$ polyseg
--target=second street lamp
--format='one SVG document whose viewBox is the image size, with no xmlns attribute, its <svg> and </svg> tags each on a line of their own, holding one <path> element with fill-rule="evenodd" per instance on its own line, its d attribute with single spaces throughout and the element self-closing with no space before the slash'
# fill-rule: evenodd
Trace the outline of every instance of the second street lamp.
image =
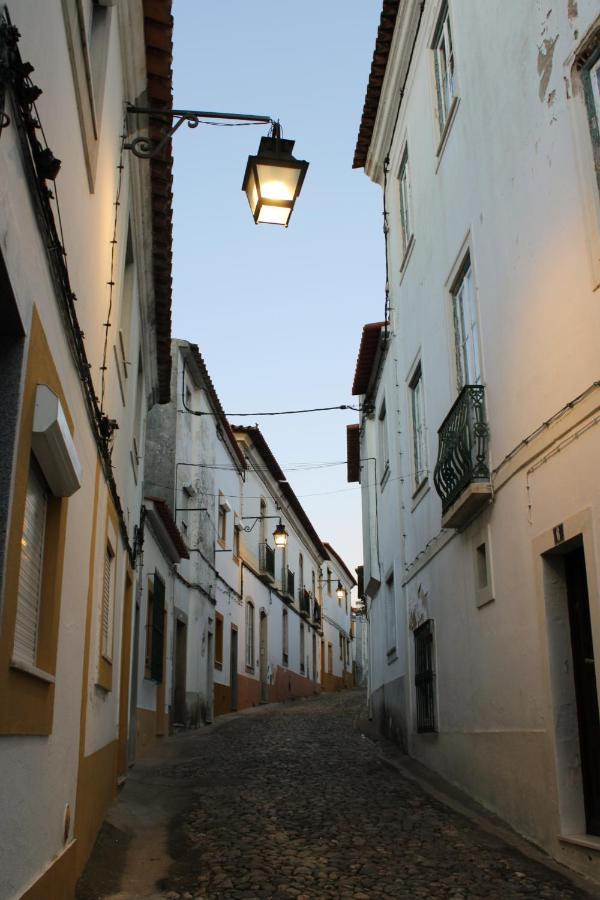
<svg viewBox="0 0 600 900">
<path fill-rule="evenodd" d="M 309 165 L 307 161 L 295 159 L 292 153 L 295 141 L 281 138 L 281 125 L 268 116 L 190 110 L 162 109 L 135 106 L 130 104 L 126 107 L 129 114 L 144 115 L 164 123 L 164 131 L 159 138 L 139 135 L 125 143 L 124 147 L 140 158 L 152 159 L 160 155 L 174 134 L 185 121 L 190 128 L 195 128 L 208 118 L 271 125 L 270 134 L 261 139 L 257 155 L 249 156 L 242 187 L 247 196 L 255 224 L 273 224 L 287 226 L 301 189 Z"/>
<path fill-rule="evenodd" d="M 280 518 L 278 525 L 277 525 L 273 533 L 274 542 L 276 547 L 284 549 L 287 545 L 288 539 L 288 534 Z"/>
</svg>

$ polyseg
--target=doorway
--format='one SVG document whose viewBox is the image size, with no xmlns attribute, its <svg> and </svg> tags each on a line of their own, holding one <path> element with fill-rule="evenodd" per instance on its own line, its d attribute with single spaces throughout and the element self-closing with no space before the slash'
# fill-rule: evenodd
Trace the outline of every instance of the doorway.
<svg viewBox="0 0 600 900">
<path fill-rule="evenodd" d="M 563 556 L 566 586 L 577 713 L 583 794 L 587 834 L 600 835 L 600 745 L 600 719 L 598 703 L 595 660 L 591 623 L 584 546 L 578 546 Z"/>
<path fill-rule="evenodd" d="M 259 635 L 260 647 L 260 674 L 261 696 L 261 703 L 267 703 L 269 699 L 268 668 L 268 622 L 266 613 L 261 610 L 260 617 Z"/>
<path fill-rule="evenodd" d="M 325 660 L 325 652 L 324 641 L 325 640 L 321 639 L 320 654 L 320 682 L 322 686 L 324 682 Z"/>
<path fill-rule="evenodd" d="M 314 681 L 317 682 L 317 660 L 316 639 L 316 635 L 313 631 L 312 640 L 312 676 Z"/>
<path fill-rule="evenodd" d="M 237 681 L 238 667 L 238 629 L 232 626 L 231 631 L 230 662 L 230 675 L 231 697 L 231 711 L 237 710 L 238 702 L 238 685 Z"/>
<path fill-rule="evenodd" d="M 186 623 L 178 618 L 176 622 L 175 651 L 175 674 L 174 697 L 174 725 L 186 726 L 186 675 L 187 653 L 187 627 Z"/>
</svg>

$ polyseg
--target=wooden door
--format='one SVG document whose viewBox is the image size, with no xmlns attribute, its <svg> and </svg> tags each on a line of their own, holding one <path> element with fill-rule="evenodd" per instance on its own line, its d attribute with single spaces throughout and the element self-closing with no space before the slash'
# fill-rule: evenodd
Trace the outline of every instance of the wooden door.
<svg viewBox="0 0 600 900">
<path fill-rule="evenodd" d="M 573 670 L 576 694 L 586 826 L 589 834 L 600 835 L 600 719 L 598 703 L 594 652 L 590 616 L 584 549 L 580 547 L 565 555 L 565 568 L 573 660 Z"/>
<path fill-rule="evenodd" d="M 260 654 L 260 672 L 261 694 L 261 702 L 268 702 L 268 622 L 266 614 L 261 611 L 260 618 L 260 623 L 259 636 L 260 646 L 259 650 Z"/>
<path fill-rule="evenodd" d="M 185 622 L 177 620 L 176 625 L 175 656 L 175 675 L 174 698 L 174 724 L 179 725 L 186 725 L 186 690 L 187 646 L 187 627 Z"/>
<path fill-rule="evenodd" d="M 231 632 L 230 657 L 230 675 L 231 697 L 231 710 L 237 710 L 238 700 L 237 682 L 238 660 L 238 633 L 237 629 L 232 627 Z"/>
</svg>

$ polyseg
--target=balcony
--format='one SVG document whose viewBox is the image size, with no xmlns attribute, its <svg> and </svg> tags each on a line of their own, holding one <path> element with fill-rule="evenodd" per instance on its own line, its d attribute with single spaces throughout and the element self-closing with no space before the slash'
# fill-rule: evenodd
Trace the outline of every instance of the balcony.
<svg viewBox="0 0 600 900">
<path fill-rule="evenodd" d="M 267 542 L 262 542 L 259 546 L 259 566 L 261 575 L 266 576 L 271 581 L 275 581 L 275 554 L 273 548 L 270 547 Z"/>
<path fill-rule="evenodd" d="M 299 590 L 299 603 L 300 613 L 306 617 L 310 617 L 310 592 L 302 586 Z"/>
<path fill-rule="evenodd" d="M 488 460 L 489 428 L 486 420 L 484 387 L 479 385 L 465 385 L 438 431 L 439 441 L 438 457 L 434 471 L 434 485 L 442 501 L 442 528 L 460 528 L 467 524 L 491 498 L 492 490 Z"/>
<path fill-rule="evenodd" d="M 313 614 L 312 618 L 314 624 L 320 627 L 321 623 L 321 608 L 318 602 L 316 600 L 313 605 Z"/>
</svg>

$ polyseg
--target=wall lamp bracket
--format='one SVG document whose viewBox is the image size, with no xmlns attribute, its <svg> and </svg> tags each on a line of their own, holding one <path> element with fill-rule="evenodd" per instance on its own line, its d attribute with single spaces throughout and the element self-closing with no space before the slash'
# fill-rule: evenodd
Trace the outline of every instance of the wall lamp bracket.
<svg viewBox="0 0 600 900">
<path fill-rule="evenodd" d="M 137 136 L 123 145 L 125 149 L 131 150 L 133 154 L 139 158 L 148 159 L 156 158 L 168 143 L 179 128 L 185 123 L 191 128 L 196 128 L 205 120 L 210 119 L 271 125 L 273 136 L 280 138 L 280 125 L 269 116 L 193 110 L 151 108 L 127 104 L 126 110 L 127 114 L 136 115 L 144 115 L 163 122 L 165 131 L 159 139 L 146 136 Z"/>
<path fill-rule="evenodd" d="M 263 521 L 269 519 L 276 519 L 281 521 L 281 517 L 279 515 L 269 516 L 262 516 L 242 516 L 241 519 L 244 520 L 252 520 L 252 524 L 244 526 L 242 525 L 244 532 L 251 532 L 258 521 Z"/>
</svg>

